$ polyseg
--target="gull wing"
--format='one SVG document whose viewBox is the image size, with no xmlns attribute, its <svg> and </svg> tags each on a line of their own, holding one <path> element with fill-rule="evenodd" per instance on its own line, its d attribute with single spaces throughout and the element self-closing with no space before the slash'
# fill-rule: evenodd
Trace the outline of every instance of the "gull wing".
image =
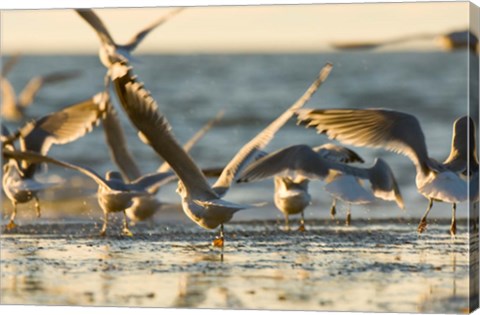
<svg viewBox="0 0 480 315">
<path fill-rule="evenodd" d="M 171 180 L 176 178 L 176 176 L 174 172 L 155 172 L 157 173 L 147 174 L 130 183 L 129 186 L 134 187 L 138 190 L 146 190 L 152 187 L 153 186 L 160 186 L 171 181 Z"/>
<path fill-rule="evenodd" d="M 1 116 L 9 120 L 20 120 L 22 117 L 22 109 L 17 107 L 17 101 L 15 91 L 11 84 L 6 78 L 2 77 L 0 80 L 0 88 L 1 94 L 0 92 L 1 100 Z"/>
<path fill-rule="evenodd" d="M 145 28 L 139 32 L 125 44 L 123 45 L 117 45 L 131 52 L 132 51 L 136 49 L 136 48 L 143 40 L 152 30 L 168 21 L 172 18 L 179 13 L 185 9 L 183 8 L 178 8 L 174 10 L 173 10 L 166 15 L 161 17 Z"/>
<path fill-rule="evenodd" d="M 438 36 L 438 34 L 428 33 L 424 33 L 422 34 L 413 34 L 386 40 L 382 41 L 372 41 L 342 42 L 332 43 L 331 45 L 334 49 L 343 50 L 370 50 L 390 45 L 398 44 L 415 40 L 427 40 L 432 39 Z"/>
<path fill-rule="evenodd" d="M 107 106 L 106 114 L 102 121 L 104 132 L 109 149 L 111 157 L 122 173 L 122 175 L 130 181 L 132 181 L 140 177 L 141 173 L 127 146 L 126 138 L 116 112 L 107 93 L 106 108 Z"/>
<path fill-rule="evenodd" d="M 329 175 L 330 161 L 327 160 L 321 157 L 308 145 L 296 145 L 278 150 L 259 159 L 249 165 L 242 174 L 238 182 L 247 182 L 259 180 L 270 177 L 282 172 L 293 171 L 311 179 L 324 179 Z"/>
<path fill-rule="evenodd" d="M 333 66 L 328 62 L 322 69 L 316 79 L 301 97 L 282 114 L 251 140 L 243 146 L 227 165 L 221 175 L 212 187 L 220 195 L 224 195 L 229 188 L 232 182 L 236 180 L 236 176 L 259 154 L 261 154 L 261 150 L 266 147 L 273 138 L 276 133 L 293 115 L 295 110 L 300 109 L 304 104 L 308 102 L 313 95 L 321 85 L 327 78 Z"/>
<path fill-rule="evenodd" d="M 324 110 L 316 109 L 301 109 L 296 112 L 299 122 L 307 126 L 316 128 L 318 133 L 324 134 L 330 139 L 334 139 L 348 145 L 381 148 L 401 154 L 405 155 L 410 158 L 415 165 L 420 168 L 425 174 L 429 174 L 429 159 L 424 134 L 417 119 L 412 115 L 397 111 L 381 109 L 328 109 Z"/>
<path fill-rule="evenodd" d="M 90 9 L 76 9 L 75 11 L 94 29 L 103 44 L 105 44 L 116 47 L 116 43 L 111 36 L 108 30 L 96 13 Z"/>
<path fill-rule="evenodd" d="M 107 181 L 93 170 L 87 167 L 83 167 L 75 164 L 69 163 L 55 159 L 54 158 L 31 151 L 19 151 L 3 150 L 2 153 L 4 158 L 10 158 L 10 159 L 27 161 L 33 164 L 48 163 L 55 164 L 60 166 L 78 171 L 91 178 L 99 185 L 100 185 L 107 189 L 111 189 Z"/>
<path fill-rule="evenodd" d="M 187 190 L 193 197 L 212 198 L 218 198 L 218 196 L 210 187 L 206 179 L 199 168 L 191 158 L 178 143 L 171 130 L 172 128 L 167 120 L 158 110 L 158 105 L 149 92 L 144 88 L 143 84 L 139 83 L 131 72 L 131 68 L 122 63 L 114 63 L 111 68 L 111 77 L 116 90 L 117 95 L 122 106 L 133 124 L 139 131 L 139 136 L 142 141 L 150 145 L 170 166 L 175 172 L 184 185 Z"/>
<path fill-rule="evenodd" d="M 45 84 L 56 83 L 75 78 L 79 75 L 80 71 L 61 71 L 57 72 L 54 72 L 46 75 L 33 77 L 27 84 L 24 88 L 20 93 L 18 97 L 18 106 L 22 107 L 26 107 L 30 105 L 33 101 L 35 97 L 38 92 Z"/>
<path fill-rule="evenodd" d="M 354 162 L 364 163 L 364 160 L 354 151 L 342 146 L 331 143 L 328 143 L 323 145 L 312 148 L 316 152 L 322 157 L 330 160 L 345 163 L 356 163 Z"/>
<path fill-rule="evenodd" d="M 454 122 L 451 147 L 450 153 L 446 160 L 442 164 L 451 171 L 457 173 L 461 173 L 466 172 L 469 164 L 471 169 L 476 164 L 478 168 L 478 161 L 476 143 L 476 129 L 475 124 L 472 118 L 468 116 L 464 116 L 459 118 Z"/>
<path fill-rule="evenodd" d="M 101 93 L 86 101 L 64 108 L 64 109 L 45 116 L 35 121 L 30 122 L 20 129 L 20 143 L 22 150 L 34 151 L 43 154 L 47 153 L 52 144 L 65 144 L 73 141 L 83 136 L 87 133 L 91 131 L 94 126 L 98 123 L 100 118 L 104 111 L 98 102 Z"/>
</svg>

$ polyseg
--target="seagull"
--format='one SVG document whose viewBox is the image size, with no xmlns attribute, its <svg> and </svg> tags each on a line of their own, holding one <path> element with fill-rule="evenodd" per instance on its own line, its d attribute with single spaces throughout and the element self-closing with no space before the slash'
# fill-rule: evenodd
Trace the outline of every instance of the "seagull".
<svg viewBox="0 0 480 315">
<path fill-rule="evenodd" d="M 299 122 L 309 127 L 317 128 L 318 133 L 324 133 L 328 138 L 337 140 L 348 145 L 381 148 L 406 156 L 412 161 L 416 168 L 416 185 L 419 192 L 429 200 L 428 206 L 417 228 L 418 233 L 423 233 L 428 225 L 426 220 L 434 201 L 452 203 L 452 222 L 450 228 L 450 232 L 452 236 L 456 234 L 456 223 L 455 219 L 456 203 L 468 200 L 467 182 L 459 176 L 459 170 L 466 169 L 467 165 L 465 161 L 472 160 L 472 145 L 469 150 L 467 135 L 468 125 L 473 125 L 473 121 L 468 117 L 459 118 L 455 123 L 450 156 L 443 164 L 429 157 L 424 135 L 419 122 L 415 116 L 402 112 L 384 109 L 301 109 L 296 112 Z M 470 139 L 474 139 L 475 128 L 470 128 Z"/>
<path fill-rule="evenodd" d="M 32 104 L 37 94 L 44 85 L 57 83 L 72 79 L 79 75 L 79 71 L 58 71 L 43 75 L 36 76 L 30 79 L 21 92 L 17 95 L 11 83 L 6 77 L 7 74 L 12 68 L 17 61 L 19 55 L 16 56 L 9 59 L 4 67 L 0 78 L 1 104 L 1 116 L 5 119 L 11 121 L 18 121 L 23 118 L 25 109 Z"/>
<path fill-rule="evenodd" d="M 133 124 L 139 131 L 139 136 L 142 141 L 148 144 L 168 163 L 179 179 L 177 193 L 181 196 L 184 213 L 194 222 L 205 229 L 214 229 L 220 226 L 220 235 L 212 244 L 222 248 L 222 259 L 224 244 L 224 223 L 230 221 L 235 213 L 241 210 L 251 208 L 257 205 L 233 203 L 222 199 L 241 170 L 260 153 L 263 148 L 272 140 L 275 134 L 293 115 L 293 110 L 301 108 L 311 97 L 331 71 L 332 65 L 328 64 L 324 67 L 315 81 L 300 99 L 250 141 L 242 147 L 224 169 L 216 182 L 211 187 L 197 165 L 179 144 L 172 133 L 170 125 L 165 117 L 159 112 L 157 103 L 143 85 L 137 81 L 128 64 L 116 63 L 111 68 L 112 81 L 116 91 L 119 101 Z"/>
<path fill-rule="evenodd" d="M 346 225 L 349 227 L 351 220 L 350 204 L 363 204 L 373 202 L 375 198 L 373 194 L 364 189 L 359 179 L 349 175 L 337 173 L 325 187 L 325 190 L 330 193 L 333 197 L 332 205 L 330 209 L 331 218 L 334 219 L 336 212 L 336 200 L 339 199 L 347 203 L 349 206 L 347 210 Z M 326 144 L 313 148 L 321 157 L 334 161 L 342 163 L 364 163 L 364 160 L 354 151 L 342 146 L 331 143 Z M 345 181 L 349 183 L 342 183 Z"/>
<path fill-rule="evenodd" d="M 141 177 L 141 173 L 132 155 L 127 146 L 125 135 L 121 126 L 114 108 L 110 102 L 109 98 L 106 99 L 108 105 L 105 117 L 102 121 L 104 131 L 111 156 L 121 172 L 123 179 L 127 182 L 131 182 Z M 134 199 L 131 205 L 125 211 L 127 217 L 134 222 L 150 219 L 164 204 L 155 197 L 159 189 L 169 181 L 164 180 L 161 185 L 158 185 L 148 188 L 149 194 Z M 184 144 L 183 148 L 187 153 L 209 130 L 209 129 L 221 119 L 224 111 L 220 111 L 214 118 L 209 121 L 190 139 Z M 160 173 L 167 173 L 170 169 L 168 163 L 163 163 L 156 171 Z M 169 179 L 174 180 L 174 175 Z"/>
<path fill-rule="evenodd" d="M 278 210 L 284 214 L 285 222 L 285 230 L 290 232 L 289 220 L 289 216 L 300 213 L 301 217 L 300 222 L 299 231 L 305 231 L 304 209 L 311 203 L 311 197 L 308 191 L 309 179 L 303 175 L 291 176 L 286 176 L 276 175 L 274 178 L 274 203 Z M 363 161 L 355 152 L 344 147 L 332 144 L 327 144 L 313 148 L 313 149 L 320 157 L 344 163 Z M 332 216 L 335 216 L 335 196 L 331 210 Z M 261 162 L 256 162 L 255 165 L 263 165 L 258 168 L 266 166 Z M 237 182 L 247 181 L 241 176 Z M 262 158 L 267 159 L 268 154 L 265 153 Z"/>
<path fill-rule="evenodd" d="M 18 140 L 20 145 L 20 151 L 32 151 L 45 155 L 53 144 L 65 144 L 76 140 L 92 130 L 93 127 L 99 122 L 100 118 L 103 114 L 102 106 L 98 102 L 102 94 L 98 94 L 88 100 L 65 108 L 61 110 L 27 123 L 13 134 L 10 134 L 6 127 L 2 124 L 2 150 L 15 150 L 14 142 Z M 41 213 L 37 192 L 45 189 L 51 186 L 51 184 L 41 183 L 35 180 L 35 175 L 39 165 L 36 163 L 29 163 L 25 161 L 19 163 L 13 159 L 6 159 L 2 181 L 2 186 L 7 196 L 11 201 L 14 209 L 11 215 L 10 220 L 6 227 L 7 230 L 11 230 L 16 226 L 14 220 L 16 216 L 17 208 L 17 203 L 26 203 L 33 199 L 35 200 L 35 206 L 38 218 Z"/>
<path fill-rule="evenodd" d="M 373 201 L 373 196 L 386 200 L 395 201 L 400 208 L 404 207 L 403 200 L 394 175 L 387 163 L 381 158 L 376 159 L 372 168 L 358 168 L 326 157 L 307 145 L 302 144 L 283 148 L 265 156 L 250 164 L 241 175 L 237 182 L 249 182 L 264 179 L 279 174 L 291 171 L 295 172 L 296 178 L 325 180 L 331 187 L 327 190 L 339 199 L 351 198 L 358 201 L 365 199 L 369 202 Z M 303 212 L 310 197 L 293 191 L 286 193 L 281 190 L 278 194 L 283 193 L 290 204 L 284 201 L 282 206 L 286 205 L 295 209 L 287 208 L 285 212 L 290 211 L 294 213 Z M 359 179 L 369 180 L 372 192 L 368 192 L 358 183 Z M 306 192 L 306 187 L 302 190 Z"/>
<path fill-rule="evenodd" d="M 169 181 L 171 177 L 175 176 L 173 172 L 159 173 L 158 172 L 141 176 L 136 180 L 129 183 L 125 183 L 120 173 L 115 171 L 108 171 L 104 178 L 90 168 L 58 160 L 48 156 L 28 151 L 16 151 L 4 150 L 3 153 L 7 158 L 18 160 L 25 160 L 36 163 L 50 163 L 78 171 L 94 180 L 98 185 L 97 199 L 104 213 L 104 222 L 100 233 L 101 237 L 106 235 L 108 224 L 108 217 L 109 213 L 123 211 L 124 215 L 123 228 L 122 233 L 131 237 L 133 235 L 129 229 L 125 210 L 133 204 L 135 199 L 150 194 L 147 189 L 156 185 L 161 185 L 163 181 Z"/>
<path fill-rule="evenodd" d="M 428 33 L 408 35 L 382 41 L 374 41 L 370 42 L 366 41 L 362 42 L 355 42 L 333 43 L 330 45 L 334 48 L 340 50 L 370 50 L 380 48 L 384 46 L 399 44 L 416 40 L 431 40 L 436 39 L 438 43 L 444 50 L 451 51 L 461 49 L 468 48 L 473 52 L 478 52 L 479 46 L 478 38 L 469 30 L 457 30 L 442 34 L 434 33 Z"/>
<path fill-rule="evenodd" d="M 108 68 L 114 63 L 118 61 L 127 61 L 131 59 L 131 54 L 149 33 L 157 27 L 163 24 L 182 11 L 185 8 L 178 8 L 171 11 L 166 15 L 161 17 L 137 33 L 126 43 L 122 45 L 116 43 L 106 27 L 94 11 L 90 9 L 77 9 L 75 10 L 96 32 L 101 42 L 99 54 L 100 59 L 103 65 Z"/>
</svg>

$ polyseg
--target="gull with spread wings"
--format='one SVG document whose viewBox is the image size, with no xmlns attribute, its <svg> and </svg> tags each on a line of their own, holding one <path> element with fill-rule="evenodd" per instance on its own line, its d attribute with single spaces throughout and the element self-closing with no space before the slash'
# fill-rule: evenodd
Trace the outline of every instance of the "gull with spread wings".
<svg viewBox="0 0 480 315">
<path fill-rule="evenodd" d="M 285 230 L 290 232 L 289 220 L 289 216 L 300 213 L 301 217 L 300 222 L 299 231 L 305 231 L 304 209 L 311 203 L 311 197 L 308 191 L 308 186 L 310 181 L 309 177 L 302 174 L 297 174 L 284 176 L 279 174 L 284 173 L 285 169 L 274 174 L 274 203 L 278 210 L 284 214 L 285 222 Z M 344 147 L 331 144 L 326 144 L 312 149 L 321 157 L 344 163 L 349 163 L 363 161 L 356 153 Z M 286 162 L 284 161 L 273 161 L 268 158 L 269 154 L 265 154 L 261 159 L 251 164 L 236 182 L 246 182 L 250 181 L 250 174 L 262 171 L 263 167 L 270 167 L 269 163 Z M 335 214 L 335 198 L 340 198 L 334 196 L 334 199 L 331 210 L 332 218 Z"/>
<path fill-rule="evenodd" d="M 434 201 L 452 203 L 452 219 L 450 229 L 451 236 L 456 234 L 456 203 L 468 200 L 467 184 L 468 180 L 462 179 L 460 174 L 468 171 L 468 164 L 473 165 L 472 161 L 476 161 L 475 132 L 475 127 L 472 119 L 467 116 L 459 118 L 455 122 L 450 156 L 442 163 L 429 157 L 424 135 L 419 122 L 413 115 L 393 110 L 379 109 L 301 109 L 296 112 L 299 122 L 309 127 L 316 128 L 319 133 L 325 134 L 328 138 L 337 140 L 348 145 L 381 148 L 407 156 L 412 161 L 416 168 L 416 185 L 419 192 L 429 200 L 429 204 L 418 226 L 418 232 L 423 233 L 427 225 L 426 220 Z"/>
<path fill-rule="evenodd" d="M 119 169 L 125 181 L 130 182 L 137 180 L 142 175 L 128 147 L 123 130 L 116 113 L 107 95 L 106 99 L 107 103 L 107 111 L 105 117 L 102 122 L 106 139 L 110 152 L 112 158 Z M 132 203 L 125 211 L 128 218 L 134 222 L 146 220 L 152 217 L 158 209 L 165 205 L 155 197 L 161 187 L 169 182 L 166 179 L 161 185 L 157 185 L 147 188 L 149 194 L 135 198 Z M 182 146 L 187 153 L 223 116 L 223 111 L 220 111 L 214 118 L 209 121 Z M 156 171 L 163 174 L 171 169 L 168 163 L 164 162 Z M 218 176 L 218 171 L 212 169 L 201 171 L 208 176 L 213 175 Z M 169 180 L 174 180 L 177 178 L 173 176 Z"/>
<path fill-rule="evenodd" d="M 173 172 L 147 174 L 129 183 L 125 183 L 120 173 L 113 171 L 107 172 L 104 178 L 90 168 L 58 160 L 48 156 L 29 151 L 17 151 L 3 150 L 4 157 L 19 161 L 20 160 L 36 163 L 51 163 L 80 172 L 94 180 L 98 185 L 97 199 L 104 213 L 104 223 L 100 235 L 105 236 L 108 225 L 108 217 L 109 213 L 123 211 L 124 215 L 123 228 L 122 232 L 126 235 L 133 236 L 129 229 L 125 211 L 134 201 L 138 197 L 149 195 L 148 189 L 156 185 L 160 185 L 165 181 L 170 181 L 170 178 L 175 176 Z"/>
<path fill-rule="evenodd" d="M 104 112 L 104 110 L 100 104 L 101 92 L 86 101 L 73 105 L 54 113 L 45 116 L 37 120 L 28 123 L 11 135 L 3 124 L 2 127 L 2 150 L 15 150 L 14 144 L 18 139 L 20 146 L 20 151 L 31 151 L 36 152 L 42 155 L 46 154 L 52 145 L 65 144 L 76 140 L 92 130 L 92 129 L 99 121 Z M 10 220 L 6 227 L 8 231 L 16 226 L 14 220 L 16 216 L 18 203 L 26 203 L 35 198 L 35 205 L 38 217 L 40 214 L 40 207 L 37 192 L 44 190 L 52 185 L 50 184 L 37 182 L 34 178 L 38 168 L 38 163 L 33 163 L 25 161 L 19 163 L 15 159 L 7 158 L 3 170 L 2 186 L 7 196 L 11 200 L 14 209 L 11 215 Z"/>
<path fill-rule="evenodd" d="M 403 209 L 403 200 L 393 173 L 387 163 L 379 158 L 375 160 L 374 165 L 370 168 L 360 168 L 348 165 L 336 154 L 336 158 L 326 157 L 328 153 L 317 148 L 312 148 L 307 145 L 294 145 L 277 151 L 267 155 L 250 164 L 241 175 L 238 182 L 247 182 L 259 180 L 292 171 L 296 174 L 295 179 L 316 179 L 325 180 L 330 187 L 326 188 L 336 198 L 350 200 L 354 200 L 359 203 L 373 201 L 374 196 L 385 200 L 396 201 L 399 207 Z M 286 193 L 282 196 L 283 191 L 276 193 L 285 198 L 283 204 L 289 206 L 284 212 L 290 211 L 295 213 L 302 212 L 306 206 L 302 203 L 301 194 Z M 359 183 L 359 179 L 368 180 L 371 185 L 371 192 L 369 192 Z M 350 216 L 347 212 L 347 225 L 350 225 Z M 351 156 L 348 160 L 354 160 Z M 303 200 L 308 199 L 303 196 Z"/>
<path fill-rule="evenodd" d="M 197 224 L 206 229 L 213 229 L 220 226 L 220 237 L 213 242 L 215 246 L 223 247 L 224 242 L 223 225 L 230 220 L 237 211 L 254 207 L 252 205 L 231 203 L 222 199 L 241 170 L 252 161 L 273 138 L 275 134 L 288 120 L 293 115 L 293 111 L 302 107 L 311 97 L 331 71 L 332 65 L 328 64 L 324 67 L 315 81 L 300 99 L 243 147 L 238 152 L 227 165 L 216 182 L 211 187 L 197 165 L 178 143 L 171 130 L 171 126 L 163 115 L 159 112 L 157 103 L 141 83 L 137 81 L 130 67 L 123 63 L 115 63 L 111 69 L 112 81 L 121 104 L 133 124 L 139 131 L 140 138 L 149 145 L 168 163 L 179 179 L 177 191 L 181 197 L 183 210 L 188 217 Z"/>
<path fill-rule="evenodd" d="M 90 9 L 76 9 L 76 11 L 96 32 L 101 42 L 99 57 L 104 66 L 108 68 L 114 63 L 118 61 L 129 61 L 131 58 L 131 54 L 150 32 L 159 26 L 163 24 L 182 11 L 185 8 L 178 8 L 171 11 L 166 15 L 161 17 L 137 33 L 126 43 L 122 45 L 116 43 L 106 27 L 102 21 L 94 11 Z"/>
</svg>

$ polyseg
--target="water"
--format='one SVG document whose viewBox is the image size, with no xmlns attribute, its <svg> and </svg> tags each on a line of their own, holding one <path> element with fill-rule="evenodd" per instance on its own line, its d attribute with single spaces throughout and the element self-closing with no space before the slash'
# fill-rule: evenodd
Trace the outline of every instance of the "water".
<svg viewBox="0 0 480 315">
<path fill-rule="evenodd" d="M 225 109 L 225 117 L 190 152 L 201 167 L 221 166 L 229 162 L 238 149 L 294 102 L 306 89 L 326 62 L 333 62 L 334 68 L 328 80 L 305 107 L 322 108 L 360 108 L 383 107 L 407 112 L 418 117 L 424 131 L 430 156 L 441 161 L 448 156 L 453 122 L 456 118 L 467 113 L 467 52 L 461 51 L 452 53 L 437 52 L 413 53 L 343 53 L 248 55 L 140 55 L 134 63 L 135 72 L 150 91 L 171 124 L 178 139 L 183 143 L 220 110 Z M 42 89 L 35 103 L 28 111 L 29 117 L 37 117 L 88 98 L 102 89 L 105 70 L 96 55 L 88 56 L 24 56 L 8 77 L 18 91 L 32 76 L 58 70 L 79 69 L 82 73 L 79 78 Z M 390 164 L 399 182 L 406 206 L 405 213 L 398 209 L 394 203 L 379 201 L 367 206 L 353 208 L 353 217 L 420 217 L 428 201 L 417 192 L 414 181 L 415 173 L 413 165 L 408 158 L 381 150 L 353 148 L 362 155 L 368 166 L 377 157 L 382 157 Z M 93 166 L 100 174 L 116 168 L 110 159 L 101 127 L 73 144 L 52 147 L 50 154 L 54 157 L 79 164 Z M 242 219 L 277 216 L 272 204 L 272 181 L 234 186 L 225 199 L 241 202 L 270 201 L 266 211 L 245 211 L 237 216 Z M 272 151 L 285 146 L 299 144 L 319 145 L 328 142 L 326 138 L 295 124 L 293 119 L 277 135 L 266 150 Z M 139 141 L 133 128 L 122 113 L 122 119 L 129 145 L 143 172 L 155 171 L 161 161 L 153 150 Z M 311 216 L 327 217 L 330 199 L 321 182 L 315 182 L 310 185 L 315 204 L 306 213 Z M 450 204 L 435 204 L 432 217 L 449 217 Z M 161 191 L 160 197 L 170 202 L 179 202 L 173 185 Z M 54 171 L 67 177 L 79 174 L 50 167 L 50 171 Z M 458 210 L 459 217 L 467 217 L 467 207 L 461 204 Z M 12 129 L 15 124 L 5 123 Z"/>
<path fill-rule="evenodd" d="M 183 224 L 143 226 L 133 238 L 114 236 L 100 238 L 91 223 L 34 224 L 21 226 L 16 234 L 2 235 L 1 260 L 1 300 L 6 304 L 116 306 L 197 308 L 306 310 L 384 312 L 467 313 L 469 296 L 475 297 L 469 286 L 469 258 L 468 235 L 462 227 L 457 238 L 452 240 L 446 232 L 449 222 L 444 220 L 420 237 L 411 228 L 416 222 L 402 222 L 381 219 L 373 222 L 359 221 L 354 227 L 336 226 L 319 221 L 311 222 L 308 233 L 287 233 L 279 229 L 275 222 L 253 221 L 235 223 L 228 226 L 224 262 L 220 261 L 219 250 L 207 246 L 212 237 L 211 232 Z"/>
<path fill-rule="evenodd" d="M 101 213 L 94 197 L 95 185 L 80 175 L 51 166 L 48 173 L 72 180 L 65 187 L 41 195 L 42 219 L 33 219 L 33 204 L 19 206 L 16 231 L 1 236 L 1 301 L 6 304 L 40 304 L 269 309 L 286 309 L 388 312 L 466 312 L 470 293 L 470 240 L 478 240 L 478 234 L 469 235 L 467 227 L 467 205 L 461 204 L 458 209 L 458 235 L 454 240 L 448 235 L 450 208 L 449 204 L 435 204 L 430 216 L 432 220 L 426 233 L 418 236 L 416 225 L 428 202 L 414 187 L 415 170 L 408 158 L 380 150 L 353 148 L 370 164 L 379 155 L 390 164 L 398 180 L 406 205 L 406 211 L 399 210 L 394 203 L 379 201 L 367 206 L 353 207 L 351 228 L 343 225 L 344 208 L 338 206 L 338 221 L 329 221 L 330 198 L 323 190 L 321 182 L 313 182 L 310 187 L 314 203 L 306 211 L 307 233 L 284 233 L 282 215 L 272 206 L 273 185 L 271 180 L 232 187 L 225 199 L 244 203 L 268 201 L 267 207 L 240 212 L 226 228 L 227 237 L 224 262 L 219 262 L 219 251 L 208 246 L 215 233 L 194 225 L 177 207 L 163 211 L 156 216 L 156 224 L 143 223 L 132 228 L 134 238 L 120 237 L 120 216 L 113 215 L 107 238 L 100 238 Z M 272 55 L 219 55 L 139 56 L 134 70 L 158 102 L 179 140 L 184 142 L 221 109 L 226 109 L 224 119 L 190 152 L 201 167 L 225 165 L 238 149 L 293 103 L 305 90 L 326 62 L 335 64 L 331 75 L 306 107 L 323 108 L 333 107 L 346 108 L 384 107 L 411 113 L 419 119 L 425 134 L 430 155 L 440 161 L 448 156 L 453 120 L 467 112 L 467 57 L 465 52 L 439 53 L 363 53 Z M 104 70 L 96 56 L 25 56 L 8 77 L 17 90 L 33 75 L 57 70 L 80 69 L 83 73 L 78 79 L 42 89 L 28 114 L 33 118 L 88 98 L 102 89 Z M 92 167 L 100 173 L 116 168 L 109 157 L 102 130 L 98 128 L 75 143 L 53 147 L 49 153 L 56 158 Z M 277 135 L 267 149 L 271 151 L 288 145 L 299 144 L 319 145 L 327 142 L 326 138 L 295 124 L 292 119 Z M 153 150 L 139 141 L 133 129 L 119 108 L 129 144 L 143 172 L 155 171 L 161 161 Z M 177 204 L 179 200 L 172 185 L 161 190 L 159 198 Z M 75 196 L 83 186 L 91 196 Z M 10 129 L 19 125 L 5 123 Z M 11 209 L 7 199 L 4 209 Z M 292 218 L 293 228 L 299 223 Z"/>
</svg>

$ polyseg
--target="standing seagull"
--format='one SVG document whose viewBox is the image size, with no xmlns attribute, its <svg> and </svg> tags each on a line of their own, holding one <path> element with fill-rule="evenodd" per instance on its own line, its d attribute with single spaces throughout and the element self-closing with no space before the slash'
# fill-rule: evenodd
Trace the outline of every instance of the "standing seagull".
<svg viewBox="0 0 480 315">
<path fill-rule="evenodd" d="M 39 153 L 43 155 L 47 153 L 50 148 L 53 144 L 65 144 L 76 140 L 92 130 L 93 126 L 97 124 L 103 114 L 103 109 L 99 102 L 98 102 L 102 95 L 99 94 L 86 101 L 66 108 L 57 112 L 47 115 L 35 121 L 30 122 L 13 134 L 9 134 L 5 127 L 2 125 L 2 149 L 14 149 L 14 143 L 17 139 L 20 143 L 20 151 L 31 151 Z M 10 221 L 6 227 L 8 231 L 16 226 L 14 222 L 16 215 L 18 203 L 26 203 L 35 198 L 35 205 L 38 217 L 40 214 L 40 207 L 37 192 L 45 189 L 50 186 L 37 182 L 34 177 L 39 165 L 36 163 L 29 163 L 25 161 L 19 163 L 13 159 L 8 159 L 4 167 L 2 186 L 7 196 L 11 201 L 14 208 L 11 216 Z"/>
<path fill-rule="evenodd" d="M 336 210 L 336 200 L 339 199 L 347 203 L 348 205 L 346 220 L 346 226 L 350 225 L 351 219 L 350 204 L 362 204 L 372 202 L 375 198 L 372 194 L 364 189 L 358 178 L 353 176 L 339 173 L 337 173 L 325 187 L 325 190 L 331 194 L 333 198 L 330 213 L 332 220 L 335 218 Z M 354 151 L 342 146 L 337 145 L 330 143 L 328 143 L 321 146 L 313 148 L 322 158 L 342 163 L 364 163 L 364 160 Z"/>
<path fill-rule="evenodd" d="M 286 176 L 278 175 L 274 176 L 274 205 L 284 214 L 285 222 L 285 230 L 290 232 L 289 220 L 289 216 L 300 213 L 301 217 L 300 222 L 299 231 L 305 231 L 304 209 L 311 203 L 311 197 L 308 191 L 309 178 L 300 173 L 295 176 Z M 331 144 L 326 144 L 312 149 L 322 157 L 344 163 L 363 161 L 355 152 L 343 147 Z M 335 196 L 331 212 L 334 217 L 335 203 Z M 263 163 L 259 161 L 254 164 L 261 168 L 265 166 L 259 166 Z M 242 175 L 238 182 L 247 181 Z M 267 160 L 265 153 L 264 159 Z"/>
<path fill-rule="evenodd" d="M 179 145 L 171 131 L 171 127 L 167 120 L 158 110 L 158 106 L 150 94 L 141 83 L 137 82 L 129 66 L 118 62 L 111 67 L 112 80 L 121 104 L 131 121 L 138 130 L 140 138 L 154 149 L 170 166 L 175 172 L 179 179 L 177 191 L 181 197 L 184 212 L 190 219 L 202 227 L 208 229 L 214 229 L 220 225 L 220 236 L 214 241 L 214 245 L 223 248 L 224 242 L 223 225 L 230 220 L 237 211 L 253 207 L 252 205 L 238 204 L 226 201 L 222 199 L 240 171 L 259 154 L 262 149 L 272 140 L 275 134 L 288 120 L 293 115 L 293 111 L 302 107 L 311 97 L 331 71 L 332 65 L 328 64 L 324 67 L 315 81 L 299 100 L 249 142 L 243 146 L 227 165 L 214 185 L 210 186 L 200 169 L 186 152 Z"/>
<path fill-rule="evenodd" d="M 326 158 L 307 145 L 294 145 L 277 151 L 267 155 L 250 164 L 241 175 L 239 182 L 247 182 L 259 180 L 290 171 L 296 173 L 297 177 L 312 179 L 316 179 L 325 180 L 331 184 L 333 178 L 341 184 L 331 189 L 334 193 L 337 188 L 342 194 L 355 194 L 357 199 L 364 198 L 365 193 L 368 196 L 373 195 L 379 198 L 386 200 L 396 201 L 399 207 L 403 209 L 403 201 L 393 173 L 387 163 L 381 159 L 377 159 L 371 168 L 359 168 Z M 289 194 L 289 206 L 303 212 L 305 206 L 299 201 L 298 194 Z M 372 194 L 366 192 L 364 188 L 358 183 L 358 179 L 364 179 L 369 181 L 371 185 Z M 340 176 L 346 179 L 339 181 Z M 344 180 L 350 178 L 354 179 L 352 181 Z M 338 198 L 343 197 L 340 194 Z"/>
<path fill-rule="evenodd" d="M 116 43 L 106 27 L 93 10 L 89 9 L 76 9 L 76 11 L 96 32 L 101 42 L 99 54 L 100 59 L 104 66 L 108 68 L 114 63 L 118 61 L 129 61 L 131 58 L 131 54 L 142 41 L 152 30 L 166 22 L 174 16 L 182 11 L 185 8 L 177 8 L 166 15 L 158 19 L 136 34 L 126 43 L 122 45 Z"/>
<path fill-rule="evenodd" d="M 460 177 L 452 165 L 462 165 L 466 169 L 466 163 L 457 161 L 466 160 L 472 153 L 467 151 L 468 123 L 455 123 L 452 146 L 452 152 L 459 151 L 459 155 L 452 155 L 445 163 L 441 163 L 429 157 L 423 132 L 417 119 L 412 115 L 398 111 L 382 109 L 329 109 L 325 110 L 309 109 L 297 110 L 298 121 L 309 127 L 315 127 L 319 133 L 323 133 L 329 138 L 351 145 L 378 148 L 380 147 L 393 152 L 405 155 L 412 161 L 416 168 L 416 185 L 419 192 L 430 201 L 417 229 L 420 234 L 426 229 L 427 223 L 426 219 L 434 200 L 452 203 L 452 221 L 450 229 L 451 236 L 456 234 L 456 223 L 455 219 L 456 203 L 468 200 L 467 182 Z M 474 132 L 474 128 L 470 128 L 470 139 Z M 466 121 L 471 119 L 462 117 L 459 121 Z"/>
<path fill-rule="evenodd" d="M 33 152 L 28 151 L 22 152 L 16 151 L 4 150 L 3 153 L 7 158 L 18 160 L 24 160 L 36 163 L 50 163 L 58 165 L 78 171 L 92 178 L 98 185 L 97 199 L 104 213 L 104 223 L 100 235 L 105 236 L 108 225 L 108 217 L 109 213 L 123 211 L 124 215 L 123 230 L 124 235 L 133 236 L 129 229 L 125 211 L 133 203 L 135 199 L 149 194 L 147 189 L 153 186 L 162 184 L 165 180 L 169 181 L 171 177 L 175 175 L 172 172 L 147 174 L 129 183 L 125 183 L 122 178 L 120 173 L 112 171 L 107 172 L 104 178 L 88 167 L 84 167 L 62 161 L 43 155 Z"/>
</svg>

